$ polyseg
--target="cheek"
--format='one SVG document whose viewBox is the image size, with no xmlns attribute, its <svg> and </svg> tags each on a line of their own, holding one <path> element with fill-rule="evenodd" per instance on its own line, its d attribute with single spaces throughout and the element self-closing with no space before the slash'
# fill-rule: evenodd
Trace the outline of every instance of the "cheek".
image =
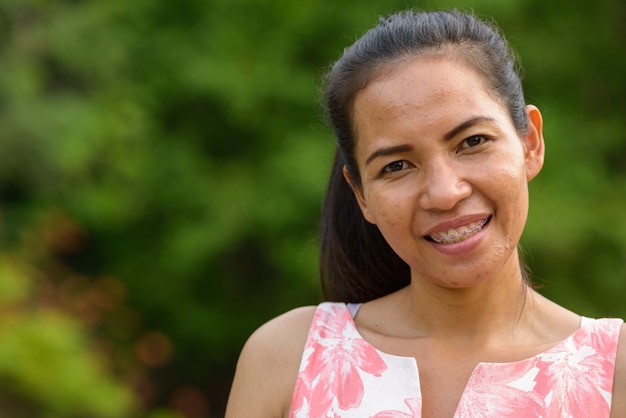
<svg viewBox="0 0 626 418">
<path fill-rule="evenodd" d="M 375 204 L 375 208 L 380 220 L 389 226 L 398 226 L 404 224 L 406 220 L 410 218 L 413 211 L 414 199 L 411 195 L 411 191 L 404 188 L 389 188 L 378 191 Z"/>
<path fill-rule="evenodd" d="M 384 208 L 384 213 L 381 214 L 380 221 L 377 225 L 381 233 L 387 242 L 401 258 L 408 260 L 404 258 L 413 252 L 413 244 L 411 244 L 414 240 L 415 220 L 416 216 L 415 211 L 415 207 L 410 205 L 408 197 L 407 199 L 392 201 Z"/>
<path fill-rule="evenodd" d="M 510 199 L 521 202 L 527 201 L 528 195 L 528 185 L 526 179 L 524 167 L 523 166 L 516 169 L 512 168 L 507 170 L 501 174 L 502 181 L 505 182 L 505 186 L 506 194 L 510 196 Z M 519 209 L 523 211 L 523 208 Z"/>
<path fill-rule="evenodd" d="M 392 230 L 396 228 L 402 224 L 402 216 L 405 212 L 400 205 L 394 204 L 389 204 L 392 202 L 387 202 L 387 205 L 381 206 L 375 209 L 377 223 L 378 227 L 382 230 Z"/>
<path fill-rule="evenodd" d="M 412 217 L 413 211 L 410 205 L 410 198 L 405 194 L 401 194 L 386 192 L 388 193 L 373 193 L 369 194 L 368 209 L 369 214 L 385 238 L 390 244 L 411 231 L 413 218 Z"/>
<path fill-rule="evenodd" d="M 481 177 L 488 180 L 491 183 L 494 190 L 499 190 L 501 194 L 507 195 L 513 199 L 524 198 L 527 192 L 527 187 L 526 174 L 524 162 L 520 155 L 509 155 L 495 161 L 491 161 L 487 164 L 482 164 L 479 169 L 482 168 L 482 172 Z"/>
<path fill-rule="evenodd" d="M 494 190 L 498 190 L 498 196 L 493 197 L 499 201 L 500 208 L 510 215 L 507 215 L 508 221 L 511 225 L 517 225 L 512 228 L 518 231 L 512 235 L 521 234 L 525 224 L 528 212 L 528 184 L 526 180 L 524 166 L 511 166 L 497 173 L 494 173 L 493 178 L 498 183 L 494 185 Z"/>
</svg>

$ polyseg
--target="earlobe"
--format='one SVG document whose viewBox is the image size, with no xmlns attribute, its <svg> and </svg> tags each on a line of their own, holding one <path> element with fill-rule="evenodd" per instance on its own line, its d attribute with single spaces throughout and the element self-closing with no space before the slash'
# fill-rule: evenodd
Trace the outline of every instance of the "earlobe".
<svg viewBox="0 0 626 418">
<path fill-rule="evenodd" d="M 545 153 L 545 147 L 542 129 L 542 116 L 538 108 L 533 105 L 526 106 L 526 110 L 528 121 L 528 133 L 523 139 L 525 150 L 526 171 L 527 181 L 532 180 L 541 170 L 543 165 Z"/>
<path fill-rule="evenodd" d="M 346 166 L 344 164 L 343 169 L 343 175 L 346 181 L 349 185 L 353 192 L 355 196 L 362 213 L 365 219 L 370 223 L 375 224 L 375 222 L 371 216 L 369 212 L 368 207 L 363 194 L 362 188 L 354 185 L 354 183 L 352 182 L 350 174 Z"/>
</svg>

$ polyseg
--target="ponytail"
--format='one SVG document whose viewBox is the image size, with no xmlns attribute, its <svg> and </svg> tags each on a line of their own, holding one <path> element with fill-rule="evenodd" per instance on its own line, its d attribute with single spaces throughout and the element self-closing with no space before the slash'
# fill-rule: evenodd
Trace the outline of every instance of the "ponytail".
<svg viewBox="0 0 626 418">
<path fill-rule="evenodd" d="M 327 300 L 350 303 L 365 302 L 391 293 L 409 284 L 410 280 L 410 271 L 408 266 L 390 247 L 376 226 L 366 221 L 361 211 L 353 191 L 343 176 L 343 159 L 340 152 L 336 152 L 326 195 L 323 206 L 320 230 L 320 270 L 323 294 Z"/>
</svg>

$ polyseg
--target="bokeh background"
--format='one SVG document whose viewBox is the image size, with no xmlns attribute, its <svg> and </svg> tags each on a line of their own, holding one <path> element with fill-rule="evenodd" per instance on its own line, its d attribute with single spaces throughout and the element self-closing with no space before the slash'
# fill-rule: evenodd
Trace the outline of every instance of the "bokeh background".
<svg viewBox="0 0 626 418">
<path fill-rule="evenodd" d="M 288 309 L 322 300 L 317 277 L 317 224 L 333 148 L 332 132 L 322 123 L 318 97 L 320 76 L 345 47 L 384 14 L 407 7 L 471 9 L 498 22 L 522 59 L 528 101 L 537 104 L 544 114 L 547 158 L 543 173 L 531 183 L 531 212 L 523 243 L 536 282 L 547 296 L 586 316 L 626 316 L 626 3 L 622 0 L 477 0 L 473 1 L 315 0 L 0 0 L 0 416 L 16 418 L 205 418 L 222 416 L 238 353 L 248 335 L 262 323 Z"/>
</svg>

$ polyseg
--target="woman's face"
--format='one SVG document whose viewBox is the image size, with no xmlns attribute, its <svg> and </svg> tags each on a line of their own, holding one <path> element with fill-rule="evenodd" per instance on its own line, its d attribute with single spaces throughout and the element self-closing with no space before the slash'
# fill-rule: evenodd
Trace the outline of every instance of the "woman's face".
<svg viewBox="0 0 626 418">
<path fill-rule="evenodd" d="M 457 60 L 443 57 L 415 58 L 401 64 L 385 76 L 375 80 L 357 94 L 354 104 L 354 123 L 357 139 L 355 152 L 362 184 L 354 190 L 364 215 L 369 222 L 376 224 L 389 244 L 411 268 L 413 280 L 426 280 L 439 286 L 454 288 L 468 287 L 490 278 L 509 274 L 520 275 L 517 247 L 527 216 L 528 204 L 527 182 L 540 171 L 543 161 L 543 140 L 541 132 L 541 115 L 535 107 L 527 107 L 530 124 L 529 133 L 523 137 L 518 134 L 505 107 L 491 95 L 484 82 L 476 72 Z"/>
</svg>

